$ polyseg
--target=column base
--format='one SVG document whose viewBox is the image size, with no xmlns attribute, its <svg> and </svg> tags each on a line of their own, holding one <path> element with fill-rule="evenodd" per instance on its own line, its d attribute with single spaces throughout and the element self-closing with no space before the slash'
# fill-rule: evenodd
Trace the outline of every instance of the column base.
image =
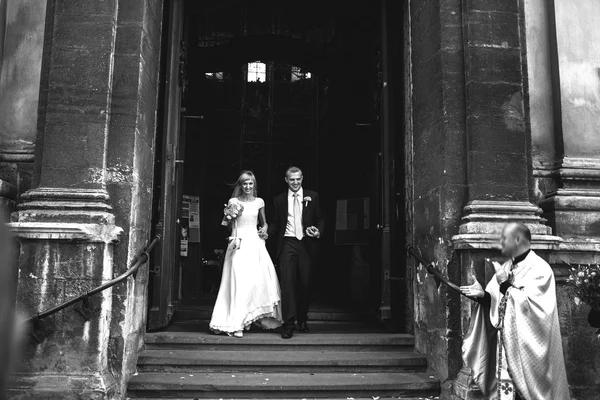
<svg viewBox="0 0 600 400">
<path fill-rule="evenodd" d="M 14 375 L 9 387 L 6 391 L 7 396 L 12 400 L 26 400 L 30 399 L 43 400 L 107 400 L 117 398 L 118 387 L 117 383 L 110 374 L 73 375 L 61 374 L 55 375 L 44 373 L 29 373 Z"/>
<path fill-rule="evenodd" d="M 123 230 L 114 224 L 115 218 L 108 203 L 108 194 L 103 190 L 52 188 L 39 188 L 27 192 L 21 196 L 24 201 L 12 216 L 13 222 L 8 225 L 20 242 L 19 273 L 17 303 L 19 310 L 27 316 L 32 316 L 92 290 L 114 277 L 115 267 L 113 261 L 114 244 Z M 114 399 L 119 386 L 109 372 L 109 348 L 114 310 L 112 288 L 90 297 L 92 308 L 87 316 L 77 311 L 77 306 L 71 306 L 44 319 L 50 328 L 38 334 L 23 347 L 21 360 L 23 373 L 16 376 L 8 390 L 11 399 Z"/>
<path fill-rule="evenodd" d="M 532 249 L 537 250 L 557 250 L 563 239 L 552 235 L 552 229 L 545 224 L 546 220 L 541 217 L 542 209 L 528 202 L 512 201 L 499 201 L 473 200 L 464 209 L 465 215 L 459 228 L 459 234 L 453 237 L 452 241 L 456 250 L 471 249 L 499 249 L 499 238 L 505 224 L 511 222 L 522 222 L 526 224 L 532 233 Z"/>
<path fill-rule="evenodd" d="M 111 207 L 106 203 L 109 198 L 108 193 L 104 190 L 79 190 L 56 188 L 38 188 L 27 192 L 22 195 L 23 203 L 19 204 L 16 212 L 12 214 L 12 221 L 9 225 L 15 235 L 20 239 L 39 240 L 71 240 L 108 243 L 117 241 L 123 230 L 114 225 L 114 216 L 111 212 Z"/>
<path fill-rule="evenodd" d="M 598 215 L 600 211 L 600 160 L 594 159 L 566 158 L 556 164 L 553 173 L 554 178 L 560 187 L 546 194 L 545 199 L 540 202 L 540 206 L 544 211 L 544 217 L 548 219 L 556 234 L 565 238 L 579 238 L 575 241 L 584 242 L 588 239 L 593 238 L 600 241 L 600 223 L 598 223 Z"/>
</svg>

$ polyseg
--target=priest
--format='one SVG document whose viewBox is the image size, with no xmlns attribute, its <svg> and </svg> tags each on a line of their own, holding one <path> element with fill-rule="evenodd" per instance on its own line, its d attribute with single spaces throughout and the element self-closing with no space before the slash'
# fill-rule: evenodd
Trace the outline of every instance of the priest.
<svg viewBox="0 0 600 400">
<path fill-rule="evenodd" d="M 510 223 L 504 227 L 501 237 L 502 254 L 511 259 L 502 265 L 494 261 L 495 274 L 484 290 L 477 280 L 471 285 L 460 287 L 462 293 L 475 299 L 479 304 L 474 307 L 470 328 L 463 342 L 463 361 L 472 371 L 474 381 L 487 399 L 566 400 L 570 398 L 563 353 L 557 308 L 555 281 L 550 265 L 530 249 L 531 233 L 523 223 Z"/>
</svg>

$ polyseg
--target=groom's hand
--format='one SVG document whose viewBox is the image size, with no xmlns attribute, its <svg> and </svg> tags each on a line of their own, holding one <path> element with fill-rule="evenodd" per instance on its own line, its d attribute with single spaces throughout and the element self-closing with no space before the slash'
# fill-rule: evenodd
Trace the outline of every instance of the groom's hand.
<svg viewBox="0 0 600 400">
<path fill-rule="evenodd" d="M 317 227 L 311 226 L 306 229 L 306 235 L 310 237 L 318 239 L 320 237 L 320 233 Z"/>
</svg>

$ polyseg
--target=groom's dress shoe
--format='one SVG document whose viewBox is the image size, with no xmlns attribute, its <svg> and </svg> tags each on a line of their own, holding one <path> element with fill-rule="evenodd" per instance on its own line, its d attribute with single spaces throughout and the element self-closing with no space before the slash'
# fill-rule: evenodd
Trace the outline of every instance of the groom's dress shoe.
<svg viewBox="0 0 600 400">
<path fill-rule="evenodd" d="M 288 328 L 284 328 L 286 329 L 283 329 L 281 336 L 284 339 L 288 339 L 293 337 L 293 329 Z"/>
<path fill-rule="evenodd" d="M 299 331 L 303 333 L 309 333 L 309 328 L 307 322 L 303 322 L 298 324 L 299 328 Z"/>
</svg>

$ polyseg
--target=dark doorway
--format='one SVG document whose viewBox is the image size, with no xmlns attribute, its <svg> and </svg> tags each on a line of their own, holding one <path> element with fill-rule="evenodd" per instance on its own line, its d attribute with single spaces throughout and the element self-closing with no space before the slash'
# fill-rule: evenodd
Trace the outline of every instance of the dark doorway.
<svg viewBox="0 0 600 400">
<path fill-rule="evenodd" d="M 304 186 L 321 194 L 326 220 L 326 232 L 321 245 L 322 251 L 313 275 L 315 305 L 350 309 L 375 314 L 380 312 L 389 273 L 382 272 L 382 261 L 390 262 L 392 248 L 382 251 L 383 204 L 392 184 L 385 181 L 384 169 L 394 161 L 383 160 L 382 88 L 383 75 L 381 45 L 380 5 L 363 0 L 358 7 L 339 2 L 311 2 L 301 3 L 266 1 L 240 1 L 232 2 L 184 1 L 179 77 L 182 95 L 180 120 L 181 160 L 180 195 L 198 202 L 198 219 L 190 213 L 190 203 L 180 204 L 178 226 L 187 241 L 175 267 L 174 297 L 180 309 L 212 306 L 218 289 L 222 254 L 226 246 L 226 231 L 220 226 L 223 205 L 231 195 L 231 186 L 242 169 L 250 169 L 257 175 L 259 194 L 266 202 L 267 216 L 273 196 L 286 190 L 284 175 L 287 166 L 296 165 L 302 169 L 305 177 Z"/>
</svg>

